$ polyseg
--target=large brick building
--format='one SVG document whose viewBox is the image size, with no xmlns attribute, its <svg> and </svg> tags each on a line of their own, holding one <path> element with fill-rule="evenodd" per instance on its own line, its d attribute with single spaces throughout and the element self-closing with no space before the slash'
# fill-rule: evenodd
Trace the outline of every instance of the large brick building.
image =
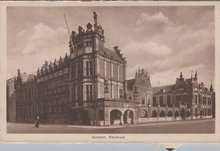
<svg viewBox="0 0 220 151">
<path fill-rule="evenodd" d="M 46 61 L 37 71 L 37 75 L 28 75 L 26 79 L 22 78 L 20 70 L 18 70 L 18 74 L 15 79 L 16 121 L 33 121 L 36 115 L 40 115 L 41 121 L 50 122 L 65 122 L 79 124 L 97 125 L 128 124 L 126 123 L 134 124 L 142 122 L 153 121 L 164 119 L 185 119 L 191 115 L 193 117 L 199 114 L 207 117 L 212 115 L 212 106 L 214 99 L 212 97 L 214 93 L 213 90 L 208 91 L 202 84 L 198 84 L 197 77 L 185 80 L 181 77 L 177 80 L 175 85 L 156 88 L 151 88 L 150 75 L 143 69 L 137 72 L 134 79 L 128 80 L 126 78 L 127 63 L 120 50 L 117 45 L 113 49 L 109 49 L 104 46 L 105 42 L 104 31 L 101 25 L 98 25 L 96 12 L 94 15 L 94 25 L 88 23 L 85 30 L 79 25 L 78 32 L 72 31 L 69 44 L 70 49 L 70 53 L 52 62 Z M 201 111 L 201 103 L 205 107 Z M 202 100 L 203 104 L 199 101 L 195 102 L 195 100 Z"/>
</svg>

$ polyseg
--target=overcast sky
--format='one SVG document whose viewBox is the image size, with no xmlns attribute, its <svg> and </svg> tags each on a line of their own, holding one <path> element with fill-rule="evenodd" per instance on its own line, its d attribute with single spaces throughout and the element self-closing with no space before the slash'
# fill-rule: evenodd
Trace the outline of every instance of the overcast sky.
<svg viewBox="0 0 220 151">
<path fill-rule="evenodd" d="M 85 28 L 86 24 L 90 21 L 93 25 L 93 16 L 92 12 L 95 11 L 98 15 L 98 24 L 101 24 L 105 32 L 105 47 L 112 48 L 117 44 L 127 58 L 128 66 L 128 79 L 133 78 L 136 71 L 139 67 L 148 69 L 151 75 L 151 82 L 153 86 L 173 84 L 181 71 L 185 78 L 189 78 L 193 72 L 198 71 L 198 77 L 200 82 L 204 82 L 208 88 L 212 79 L 214 83 L 214 54 L 215 50 L 214 37 L 214 7 L 209 6 L 197 7 L 199 6 L 191 7 L 155 7 L 151 6 L 145 7 L 101 7 L 8 7 L 7 12 L 7 25 L 8 57 L 7 61 L 8 65 L 8 79 L 16 74 L 18 67 L 23 72 L 31 73 L 36 72 L 37 68 L 41 66 L 45 60 L 51 61 L 65 55 L 65 52 L 69 54 L 68 41 L 68 33 L 65 24 L 63 14 L 66 15 L 70 30 L 77 30 L 79 25 Z"/>
</svg>

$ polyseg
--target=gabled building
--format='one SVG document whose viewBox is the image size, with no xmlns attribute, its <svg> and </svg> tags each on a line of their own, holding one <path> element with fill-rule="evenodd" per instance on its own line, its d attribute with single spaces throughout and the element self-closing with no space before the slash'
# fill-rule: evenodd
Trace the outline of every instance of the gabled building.
<svg viewBox="0 0 220 151">
<path fill-rule="evenodd" d="M 214 94 L 212 86 L 212 84 L 210 89 L 204 86 L 203 82 L 199 83 L 198 81 L 197 72 L 196 72 L 194 77 L 192 77 L 188 79 L 184 79 L 182 73 L 180 73 L 180 77 L 176 79 L 176 83 L 172 85 L 157 87 L 153 88 L 153 106 L 158 106 L 162 107 L 163 106 L 179 108 L 179 111 L 175 113 L 172 112 L 172 116 L 174 113 L 176 117 L 180 117 L 182 119 L 188 119 L 205 118 L 212 117 L 214 108 L 213 107 L 213 103 L 215 102 L 214 98 Z"/>
</svg>

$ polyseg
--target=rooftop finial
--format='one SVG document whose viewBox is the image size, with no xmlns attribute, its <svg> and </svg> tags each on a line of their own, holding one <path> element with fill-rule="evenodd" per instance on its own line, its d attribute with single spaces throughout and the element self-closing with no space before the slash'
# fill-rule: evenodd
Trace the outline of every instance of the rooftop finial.
<svg viewBox="0 0 220 151">
<path fill-rule="evenodd" d="M 211 92 L 213 92 L 214 88 L 213 90 L 212 81 L 211 79 L 210 91 Z"/>
<path fill-rule="evenodd" d="M 194 79 L 197 80 L 197 72 L 196 70 Z"/>
<path fill-rule="evenodd" d="M 182 72 L 180 72 L 180 79 L 184 78 L 183 77 Z"/>
<path fill-rule="evenodd" d="M 96 12 L 93 12 L 94 24 L 95 27 L 97 27 L 97 16 Z"/>
</svg>

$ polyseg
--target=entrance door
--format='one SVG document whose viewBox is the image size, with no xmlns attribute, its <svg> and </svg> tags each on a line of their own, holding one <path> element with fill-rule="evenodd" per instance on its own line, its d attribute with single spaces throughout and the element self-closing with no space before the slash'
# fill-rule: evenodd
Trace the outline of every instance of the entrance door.
<svg viewBox="0 0 220 151">
<path fill-rule="evenodd" d="M 121 115 L 122 115 L 121 111 L 114 109 L 116 110 L 112 110 L 110 113 L 110 124 L 113 125 L 119 125 L 121 121 Z"/>
</svg>

